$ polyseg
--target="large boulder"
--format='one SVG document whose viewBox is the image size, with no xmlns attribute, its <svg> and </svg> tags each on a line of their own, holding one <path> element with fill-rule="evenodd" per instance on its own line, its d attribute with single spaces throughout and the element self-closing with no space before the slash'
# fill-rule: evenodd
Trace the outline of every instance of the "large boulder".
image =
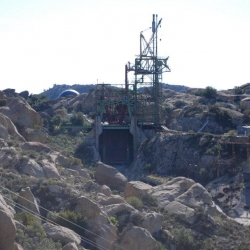
<svg viewBox="0 0 250 250">
<path fill-rule="evenodd" d="M 71 242 L 71 243 L 66 244 L 62 249 L 63 250 L 78 250 L 78 248 L 76 244 Z"/>
<path fill-rule="evenodd" d="M 154 212 L 147 214 L 143 217 L 142 221 L 141 226 L 146 229 L 153 235 L 154 233 L 158 233 L 161 229 L 163 225 L 164 221 L 164 217 L 161 214 Z"/>
<path fill-rule="evenodd" d="M 220 211 L 219 211 L 213 202 L 212 197 L 206 190 L 203 186 L 197 183 L 190 179 L 183 177 L 177 177 L 159 186 L 152 188 L 149 192 L 152 196 L 156 197 L 159 206 L 164 208 L 168 213 L 177 217 L 185 222 L 190 224 L 194 224 L 197 220 L 201 213 L 211 216 L 219 215 L 219 216 L 224 214 Z"/>
<path fill-rule="evenodd" d="M 51 149 L 46 145 L 39 142 L 27 142 L 23 143 L 22 147 L 21 145 L 22 150 L 29 150 L 39 152 L 44 152 L 48 153 Z"/>
<path fill-rule="evenodd" d="M 9 136 L 8 131 L 1 123 L 0 126 L 0 137 L 4 139 L 9 139 Z"/>
<path fill-rule="evenodd" d="M 97 168 L 95 174 L 96 181 L 101 185 L 106 185 L 113 189 L 119 190 L 120 191 L 124 191 L 125 186 L 127 183 L 127 178 L 123 175 L 115 168 L 100 162 L 97 163 Z"/>
<path fill-rule="evenodd" d="M 198 216 L 193 208 L 191 208 L 177 201 L 173 201 L 168 204 L 168 205 L 164 207 L 165 209 L 168 213 L 177 217 L 183 221 L 184 221 L 190 224 L 193 224 L 196 220 Z"/>
<path fill-rule="evenodd" d="M 46 159 L 45 159 L 41 161 L 39 161 L 39 163 L 42 167 L 44 173 L 47 179 L 51 178 L 54 179 L 61 179 L 61 177 L 54 163 L 52 163 Z"/>
<path fill-rule="evenodd" d="M 37 128 L 39 129 L 27 128 L 23 133 L 23 134 L 26 140 L 29 141 L 33 141 L 37 142 L 44 143 L 47 141 L 48 135 L 43 129 L 42 131 L 40 127 Z"/>
<path fill-rule="evenodd" d="M 91 180 L 91 178 L 87 170 L 82 168 L 84 166 L 76 165 L 72 165 L 74 166 L 69 166 L 70 168 L 77 171 L 81 177 L 83 177 L 89 180 Z"/>
<path fill-rule="evenodd" d="M 175 200 L 185 205 L 195 209 L 204 210 L 204 207 L 207 205 L 212 205 L 212 197 L 202 185 L 198 183 L 196 183 L 191 187 L 184 193 L 177 198 Z"/>
<path fill-rule="evenodd" d="M 61 154 L 56 154 L 55 162 L 59 165 L 60 165 L 67 168 L 68 167 L 70 166 L 70 161 L 68 157 L 64 156 Z"/>
<path fill-rule="evenodd" d="M 243 111 L 245 110 L 249 110 L 250 108 L 250 97 L 247 97 L 243 99 L 240 101 L 240 106 Z"/>
<path fill-rule="evenodd" d="M 0 107 L 0 112 L 9 117 L 14 124 L 18 126 L 22 132 L 26 130 L 28 128 L 36 128 L 34 127 L 41 128 L 42 126 L 42 119 L 40 115 L 33 109 L 30 106 L 25 100 L 25 99 L 19 96 L 15 97 L 11 97 L 7 99 L 7 102 L 5 107 Z"/>
<path fill-rule="evenodd" d="M 100 214 L 88 220 L 87 221 L 89 228 L 92 233 L 88 232 L 88 234 L 87 234 L 92 241 L 97 245 L 97 248 L 103 249 L 110 249 L 113 241 L 117 238 L 116 228 L 110 221 L 106 215 L 102 213 L 100 213 Z"/>
<path fill-rule="evenodd" d="M 67 228 L 61 226 L 57 226 L 49 223 L 44 223 L 43 226 L 48 238 L 50 238 L 54 241 L 60 241 L 64 244 L 66 244 L 70 242 L 75 242 L 73 243 L 80 244 L 81 242 L 81 237 L 73 231 Z"/>
<path fill-rule="evenodd" d="M 87 234 L 90 239 L 95 242 L 96 245 L 101 248 L 110 249 L 112 243 L 116 238 L 116 229 L 114 225 L 110 222 L 106 214 L 102 212 L 102 211 L 97 204 L 86 197 L 82 196 L 78 198 L 76 207 L 75 208 L 75 212 L 79 212 L 84 214 L 83 215 L 86 217 L 89 230 Z"/>
<path fill-rule="evenodd" d="M 2 196 L 0 195 L 0 240 L 0 249 L 7 250 L 13 250 L 14 248 L 14 243 L 16 232 L 16 228 L 15 224 L 13 220 L 13 215 L 11 211 L 8 208 Z"/>
<path fill-rule="evenodd" d="M 13 164 L 17 159 L 18 161 L 19 155 L 17 151 L 14 147 L 2 147 L 4 148 L 0 148 L 0 162 L 2 166 L 7 168 L 8 167 L 13 166 Z"/>
<path fill-rule="evenodd" d="M 160 206 L 164 207 L 174 200 L 179 196 L 188 190 L 191 186 L 195 184 L 196 183 L 192 180 L 184 177 L 177 177 L 161 185 L 151 188 L 148 193 L 157 198 L 158 204 L 160 204 Z"/>
<path fill-rule="evenodd" d="M 249 179 L 249 174 L 240 173 L 234 176 L 230 176 L 226 175 L 215 180 L 209 183 L 206 188 L 209 193 L 215 201 L 217 205 L 215 210 L 211 211 L 211 208 L 209 207 L 208 213 L 212 215 L 212 217 L 215 211 L 215 215 L 218 214 L 218 205 L 227 215 L 234 219 L 238 222 L 249 226 L 250 221 L 249 214 L 250 201 L 248 197 L 250 197 Z M 244 162 L 249 166 L 249 161 Z"/>
<path fill-rule="evenodd" d="M 77 199 L 77 204 L 75 208 L 75 212 L 83 213 L 87 218 L 91 218 L 99 214 L 100 214 L 101 210 L 97 204 L 98 203 L 96 203 L 92 201 L 88 198 L 84 196 L 82 196 Z"/>
<path fill-rule="evenodd" d="M 42 168 L 34 159 L 30 159 L 27 157 L 23 157 L 20 161 L 19 171 L 24 174 L 36 177 L 37 178 L 45 178 L 45 176 Z"/>
<path fill-rule="evenodd" d="M 21 189 L 21 190 L 18 197 L 17 203 L 20 205 L 22 209 L 25 208 L 27 209 L 29 213 L 40 214 L 40 212 L 38 204 L 35 198 L 30 189 L 30 187 L 28 187 Z"/>
<path fill-rule="evenodd" d="M 0 195 L 0 210 L 1 210 L 7 214 L 7 216 L 11 217 L 13 219 L 14 217 L 11 207 L 8 206 L 8 205 L 1 194 Z"/>
<path fill-rule="evenodd" d="M 16 243 L 15 242 L 13 250 L 23 250 L 22 246 Z"/>
<path fill-rule="evenodd" d="M 124 196 L 125 198 L 129 197 L 134 196 L 140 199 L 144 196 L 143 195 L 147 193 L 152 187 L 152 186 L 143 182 L 139 181 L 131 181 L 126 184 L 124 192 Z"/>
<path fill-rule="evenodd" d="M 119 203 L 117 204 L 105 205 L 102 209 L 109 217 L 114 216 L 120 213 L 130 213 L 136 211 L 136 209 L 130 205 L 126 203 Z"/>
<path fill-rule="evenodd" d="M 106 205 L 104 206 L 108 205 L 117 204 L 125 203 L 125 201 L 121 196 L 117 195 L 114 195 L 110 197 L 106 197 L 106 196 L 102 198 L 99 202 L 101 205 Z"/>
<path fill-rule="evenodd" d="M 10 135 L 14 137 L 14 138 L 19 140 L 21 141 L 25 141 L 25 139 L 21 136 L 17 130 L 16 126 L 13 123 L 10 118 L 0 113 L 0 124 L 4 125 L 4 126 L 7 130 L 9 134 Z"/>
<path fill-rule="evenodd" d="M 157 242 L 156 241 L 147 230 L 139 227 L 133 226 L 132 227 L 125 229 L 120 236 L 117 241 L 114 242 L 111 249 L 114 250 L 118 250 L 122 248 L 124 249 L 135 250 L 158 250 Z"/>
</svg>

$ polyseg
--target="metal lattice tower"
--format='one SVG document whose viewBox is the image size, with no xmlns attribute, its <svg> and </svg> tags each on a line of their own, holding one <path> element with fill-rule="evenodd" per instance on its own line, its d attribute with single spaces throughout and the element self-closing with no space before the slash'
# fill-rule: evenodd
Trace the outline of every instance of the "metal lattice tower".
<svg viewBox="0 0 250 250">
<path fill-rule="evenodd" d="M 97 113 L 101 116 L 101 120 L 106 117 L 107 117 L 106 121 L 110 124 L 124 124 L 124 117 L 129 117 L 136 116 L 137 123 L 142 125 L 148 123 L 152 124 L 157 128 L 162 122 L 161 112 L 162 102 L 162 73 L 171 71 L 167 64 L 168 58 L 158 57 L 158 30 L 160 27 L 162 19 L 158 20 L 158 15 L 153 14 L 153 17 L 151 29 L 152 33 L 148 40 L 144 37 L 144 32 L 140 32 L 140 53 L 136 56 L 134 64 L 128 63 L 125 67 L 125 85 L 121 91 L 120 95 L 113 96 L 114 92 L 109 92 L 110 87 L 99 84 L 97 86 L 102 94 L 97 99 Z M 128 81 L 128 72 L 134 71 L 134 81 L 129 84 Z"/>
<path fill-rule="evenodd" d="M 163 58 L 158 56 L 158 30 L 160 27 L 162 19 L 158 20 L 158 15 L 154 14 L 152 22 L 152 34 L 148 41 L 146 39 L 143 33 L 144 32 L 140 32 L 140 53 L 135 59 L 134 65 L 128 64 L 126 67 L 127 72 L 134 71 L 135 78 L 134 82 L 134 86 L 136 109 L 138 120 L 140 123 L 147 122 L 153 122 L 155 126 L 159 126 L 161 123 L 162 91 L 162 73 L 166 72 L 170 72 L 170 68 L 168 67 L 167 62 L 169 57 Z"/>
</svg>

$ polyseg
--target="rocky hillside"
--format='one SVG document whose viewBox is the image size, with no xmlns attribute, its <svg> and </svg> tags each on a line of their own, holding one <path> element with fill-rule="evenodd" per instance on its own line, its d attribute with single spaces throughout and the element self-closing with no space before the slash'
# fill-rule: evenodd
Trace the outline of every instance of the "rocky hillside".
<svg viewBox="0 0 250 250">
<path fill-rule="evenodd" d="M 78 84 L 70 85 L 63 84 L 63 85 L 58 84 L 54 84 L 53 87 L 48 89 L 49 90 L 44 90 L 41 94 L 41 95 L 45 95 L 48 99 L 53 100 L 53 99 L 57 99 L 60 94 L 61 93 L 66 90 L 69 89 L 73 89 L 77 91 L 81 94 L 84 93 L 88 93 L 91 89 L 95 88 L 95 85 L 91 84 L 87 85 L 82 85 Z"/>
<path fill-rule="evenodd" d="M 102 163 L 95 149 L 86 147 L 83 142 L 87 133 L 87 127 L 91 126 L 95 91 L 72 98 L 52 101 L 34 96 L 21 95 L 9 90 L 0 92 L 0 249 L 10 250 L 57 249 L 69 250 L 92 249 L 108 249 L 112 250 L 125 249 L 134 250 L 193 249 L 249 249 L 249 192 L 250 178 L 248 171 L 247 144 L 236 144 L 233 152 L 231 142 L 239 139 L 235 134 L 236 126 L 249 121 L 249 104 L 243 88 L 241 97 L 234 96 L 234 90 L 209 94 L 208 90 L 189 90 L 186 94 L 167 89 L 163 92 L 165 100 L 164 104 L 166 125 L 165 132 L 159 132 L 154 137 L 143 142 L 133 163 L 129 168 L 118 169 Z M 236 155 L 234 165 L 231 164 L 232 154 Z M 69 113 L 73 113 L 73 119 L 67 118 Z M 218 155 L 222 164 L 218 167 Z M 246 142 L 248 137 L 240 138 Z"/>
<path fill-rule="evenodd" d="M 63 85 L 58 84 L 54 84 L 53 87 L 48 89 L 49 90 L 44 90 L 41 94 L 41 95 L 45 95 L 48 99 L 52 100 L 58 98 L 58 97 L 62 91 L 69 89 L 73 89 L 77 91 L 81 94 L 84 93 L 88 93 L 90 90 L 95 88 L 95 85 L 91 84 L 87 85 L 82 85 L 78 84 L 70 85 L 63 84 Z M 163 89 L 169 89 L 173 90 L 177 92 L 181 92 L 185 93 L 191 88 L 181 85 L 172 85 L 163 83 L 162 85 Z"/>
</svg>

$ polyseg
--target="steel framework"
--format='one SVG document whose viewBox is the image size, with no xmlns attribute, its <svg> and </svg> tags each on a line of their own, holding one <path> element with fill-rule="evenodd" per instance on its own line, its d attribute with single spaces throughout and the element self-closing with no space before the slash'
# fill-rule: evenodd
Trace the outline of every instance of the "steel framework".
<svg viewBox="0 0 250 250">
<path fill-rule="evenodd" d="M 123 124 L 128 116 L 130 120 L 133 115 L 137 117 L 137 122 L 141 124 L 147 123 L 151 123 L 157 128 L 162 122 L 161 112 L 162 104 L 162 73 L 171 71 L 167 63 L 169 57 L 164 58 L 158 56 L 158 30 L 161 24 L 162 19 L 158 20 L 158 15 L 154 14 L 152 22 L 152 34 L 148 40 L 144 36 L 143 32 L 140 32 L 140 53 L 136 56 L 134 64 L 129 63 L 125 65 L 125 86 L 120 89 L 120 95 L 115 95 L 116 91 L 108 91 L 108 87 L 111 90 L 111 86 L 105 86 L 104 84 L 97 86 L 100 90 L 100 94 L 97 97 L 97 111 L 101 118 L 110 124 Z M 134 82 L 131 84 L 128 83 L 128 72 L 134 72 Z"/>
</svg>

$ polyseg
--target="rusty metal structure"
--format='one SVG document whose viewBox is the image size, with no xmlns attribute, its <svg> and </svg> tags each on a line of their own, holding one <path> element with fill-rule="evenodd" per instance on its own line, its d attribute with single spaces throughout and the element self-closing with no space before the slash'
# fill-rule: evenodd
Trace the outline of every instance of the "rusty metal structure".
<svg viewBox="0 0 250 250">
<path fill-rule="evenodd" d="M 236 151 L 235 149 L 236 145 L 246 146 L 246 158 L 248 159 L 250 156 L 250 142 L 248 137 L 243 137 L 244 140 L 240 141 L 233 140 L 227 141 L 219 140 L 218 144 L 218 148 L 217 165 L 217 177 L 219 177 L 220 167 L 220 166 L 225 165 L 227 165 L 233 168 L 235 168 L 236 164 Z M 227 162 L 225 163 L 221 161 L 221 154 L 223 150 L 222 149 L 222 145 L 231 145 L 232 151 L 232 153 L 231 158 L 229 163 Z"/>
<path fill-rule="evenodd" d="M 167 65 L 168 57 L 163 58 L 158 56 L 158 30 L 161 25 L 162 19 L 158 20 L 158 15 L 153 14 L 152 27 L 151 26 L 152 33 L 147 41 L 145 33 L 140 31 L 140 53 L 137 55 L 133 64 L 129 62 L 125 66 L 125 81 L 124 85 L 112 85 L 98 84 L 97 87 L 98 92 L 97 99 L 97 114 L 101 116 L 101 120 L 110 124 L 121 124 L 129 122 L 125 117 L 129 117 L 136 116 L 138 124 L 142 125 L 146 123 L 150 123 L 155 127 L 159 127 L 162 122 L 161 112 L 162 102 L 162 74 L 165 72 L 170 72 L 169 66 Z M 128 80 L 128 72 L 134 72 L 134 80 L 130 84 Z"/>
<path fill-rule="evenodd" d="M 108 163 L 131 162 L 136 151 L 139 145 L 146 137 L 144 133 L 145 131 L 149 134 L 153 134 L 153 131 L 160 128 L 162 122 L 162 73 L 171 71 L 167 63 L 168 57 L 163 58 L 158 56 L 158 30 L 161 26 L 162 19 L 158 20 L 158 15 L 154 14 L 152 20 L 151 35 L 147 37 L 145 33 L 140 31 L 140 52 L 136 57 L 134 63 L 127 63 L 125 66 L 125 81 L 123 85 L 97 84 L 95 92 L 96 103 L 95 140 L 94 144 L 100 155 L 103 162 Z M 129 72 L 134 72 L 134 78 L 129 84 L 128 76 Z M 150 132 L 145 130 L 151 130 Z"/>
</svg>

